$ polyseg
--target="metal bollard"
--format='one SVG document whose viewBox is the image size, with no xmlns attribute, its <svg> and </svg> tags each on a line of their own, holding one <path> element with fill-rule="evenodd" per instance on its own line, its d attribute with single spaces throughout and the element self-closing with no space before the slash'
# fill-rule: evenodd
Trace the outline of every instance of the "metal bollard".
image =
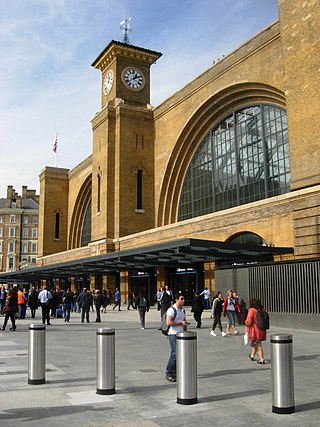
<svg viewBox="0 0 320 427">
<path fill-rule="evenodd" d="M 277 335 L 275 334 L 270 336 L 271 348 L 271 363 L 272 385 L 272 412 L 280 414 L 290 414 L 295 412 L 294 393 L 293 355 L 293 337 L 289 334 L 281 334 Z"/>
<path fill-rule="evenodd" d="M 29 334 L 28 357 L 28 384 L 33 384 L 33 385 L 45 383 L 45 374 L 46 352 L 46 329 L 45 325 L 35 324 L 29 324 Z"/>
<path fill-rule="evenodd" d="M 102 328 L 97 330 L 97 337 L 96 341 L 97 345 L 96 356 L 97 384 L 96 393 L 105 395 L 110 394 L 115 394 L 115 330 L 110 328 Z"/>
<path fill-rule="evenodd" d="M 197 403 L 197 339 L 197 334 L 194 332 L 179 332 L 177 335 L 177 403 L 187 405 L 189 405 Z"/>
</svg>

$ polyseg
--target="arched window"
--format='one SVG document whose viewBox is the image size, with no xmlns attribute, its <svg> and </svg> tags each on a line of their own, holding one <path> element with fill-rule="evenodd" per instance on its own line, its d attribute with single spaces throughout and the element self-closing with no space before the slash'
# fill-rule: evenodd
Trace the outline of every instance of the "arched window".
<svg viewBox="0 0 320 427">
<path fill-rule="evenodd" d="M 86 246 L 90 243 L 91 239 L 91 207 L 92 203 L 91 202 L 91 197 L 86 210 L 86 211 L 83 224 L 81 236 L 81 247 Z"/>
<path fill-rule="evenodd" d="M 205 214 L 219 211 L 274 196 L 290 192 L 290 165 L 287 122 L 287 116 L 285 110 L 275 106 L 262 104 L 248 107 L 231 113 L 215 127 L 210 130 L 200 144 L 191 161 L 184 182 L 181 195 L 178 216 L 179 221 Z"/>
</svg>

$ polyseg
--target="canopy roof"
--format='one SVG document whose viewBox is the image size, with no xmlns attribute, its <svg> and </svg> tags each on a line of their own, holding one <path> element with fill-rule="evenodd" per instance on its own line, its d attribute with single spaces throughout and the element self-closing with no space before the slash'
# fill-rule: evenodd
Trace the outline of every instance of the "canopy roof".
<svg viewBox="0 0 320 427">
<path fill-rule="evenodd" d="M 160 266 L 178 268 L 195 268 L 202 263 L 217 260 L 248 262 L 260 262 L 273 261 L 273 255 L 277 255 L 293 253 L 293 248 L 261 246 L 243 244 L 227 243 L 216 241 L 187 238 L 125 250 L 118 251 L 96 256 L 39 267 L 27 268 L 12 272 L 0 273 L 0 283 L 9 280 L 21 280 L 26 281 L 72 277 L 77 277 L 89 274 L 110 274 L 122 271 L 141 271 Z"/>
</svg>

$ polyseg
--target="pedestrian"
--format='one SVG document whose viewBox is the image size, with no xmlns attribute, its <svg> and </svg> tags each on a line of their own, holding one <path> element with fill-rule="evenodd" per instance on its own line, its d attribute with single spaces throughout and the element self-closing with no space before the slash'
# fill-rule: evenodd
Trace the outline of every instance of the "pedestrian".
<svg viewBox="0 0 320 427">
<path fill-rule="evenodd" d="M 162 295 L 160 299 L 161 313 L 161 318 L 162 320 L 163 316 L 171 306 L 173 299 L 171 293 L 171 291 L 165 287 L 161 287 Z"/>
<path fill-rule="evenodd" d="M 36 311 L 39 306 L 38 294 L 39 294 L 37 290 L 36 290 L 34 286 L 32 286 L 29 292 L 28 299 L 28 305 L 30 309 L 31 314 L 31 318 L 35 318 Z"/>
<path fill-rule="evenodd" d="M 236 317 L 236 312 L 239 311 L 239 307 L 236 300 L 233 296 L 233 292 L 232 290 L 228 290 L 227 295 L 224 301 L 224 308 L 223 315 L 228 318 L 228 324 L 226 330 L 226 335 L 230 335 L 230 328 L 232 328 L 234 335 L 238 335 L 239 333 L 240 332 L 235 329 Z"/>
<path fill-rule="evenodd" d="M 223 331 L 221 321 L 221 316 L 223 311 L 223 307 L 224 301 L 221 291 L 217 291 L 217 292 L 213 301 L 211 319 L 213 319 L 213 323 L 211 332 L 210 333 L 211 336 L 217 336 L 215 332 L 214 333 L 216 326 L 218 326 L 219 330 L 220 330 L 223 337 L 227 335 Z"/>
<path fill-rule="evenodd" d="M 200 295 L 203 296 L 203 304 L 205 309 L 209 309 L 210 307 L 210 291 L 206 286 L 203 291 L 202 291 Z"/>
<path fill-rule="evenodd" d="M 95 306 L 96 312 L 96 318 L 95 322 L 98 323 L 102 322 L 101 321 L 101 317 L 100 312 L 102 304 L 103 306 L 103 301 L 104 299 L 98 288 L 94 293 L 93 300 Z"/>
<path fill-rule="evenodd" d="M 147 295 L 146 289 L 147 288 L 143 287 L 142 291 L 139 293 L 136 299 L 136 304 L 139 314 L 141 329 L 145 330 L 145 315 L 149 310 L 150 305 L 149 303 L 149 299 Z"/>
<path fill-rule="evenodd" d="M 21 289 L 18 289 L 17 291 L 18 303 L 18 307 L 19 319 L 23 319 L 26 317 L 23 317 L 23 309 L 25 302 L 25 298 L 24 294 Z"/>
<path fill-rule="evenodd" d="M 48 323 L 47 324 L 47 325 L 51 325 L 50 320 L 50 308 L 52 297 L 52 295 L 50 291 L 48 291 L 46 285 L 44 285 L 41 292 L 39 293 L 38 298 L 42 311 L 42 324 Z"/>
<path fill-rule="evenodd" d="M 3 314 L 3 307 L 5 306 L 6 296 L 7 298 L 7 293 L 6 289 L 4 285 L 3 284 L 0 288 L 0 314 Z"/>
<path fill-rule="evenodd" d="M 70 317 L 73 301 L 73 293 L 72 293 L 70 288 L 68 288 L 64 295 L 62 299 L 64 311 L 64 321 L 69 323 L 70 321 Z"/>
<path fill-rule="evenodd" d="M 201 318 L 203 312 L 203 308 L 202 297 L 199 293 L 200 292 L 195 292 L 195 294 L 192 301 L 191 312 L 193 312 L 193 315 L 194 319 L 197 323 L 197 328 L 201 328 L 202 323 Z"/>
<path fill-rule="evenodd" d="M 114 311 L 117 306 L 118 308 L 118 310 L 121 311 L 121 297 L 120 292 L 118 288 L 116 288 L 115 291 L 114 296 L 114 300 L 115 304 L 113 308 Z"/>
<path fill-rule="evenodd" d="M 131 288 L 130 291 L 128 293 L 128 304 L 127 309 L 130 310 L 130 307 L 131 305 L 134 310 L 136 307 L 136 299 L 134 291 Z"/>
<path fill-rule="evenodd" d="M 0 329 L 4 331 L 6 327 L 9 317 L 13 326 L 9 329 L 14 332 L 16 329 L 15 319 L 15 315 L 18 311 L 18 308 L 17 299 L 14 293 L 14 289 L 9 289 L 6 298 L 3 308 L 4 315 L 5 315 L 3 327 Z"/>
<path fill-rule="evenodd" d="M 246 332 L 248 333 L 248 337 L 249 343 L 252 349 L 249 357 L 253 362 L 256 352 L 259 356 L 258 364 L 265 364 L 263 347 L 262 346 L 262 341 L 266 341 L 266 329 L 259 329 L 257 323 L 257 311 L 264 311 L 260 300 L 255 298 L 250 300 L 250 309 L 249 307 L 247 318 L 245 322 L 246 326 Z"/>
<path fill-rule="evenodd" d="M 170 355 L 167 363 L 166 370 L 166 379 L 171 382 L 176 382 L 176 334 L 187 330 L 186 312 L 183 307 L 185 303 L 185 296 L 181 294 L 176 294 L 174 298 L 175 300 L 175 304 L 167 310 L 167 324 L 169 327 L 168 336 L 170 348 Z"/>
<path fill-rule="evenodd" d="M 89 322 L 89 315 L 91 304 L 91 297 L 90 299 L 91 293 L 85 288 L 83 288 L 82 292 L 79 294 L 78 299 L 79 307 L 81 310 L 81 323 L 85 323 L 84 322 L 85 317 L 88 324 Z"/>
</svg>

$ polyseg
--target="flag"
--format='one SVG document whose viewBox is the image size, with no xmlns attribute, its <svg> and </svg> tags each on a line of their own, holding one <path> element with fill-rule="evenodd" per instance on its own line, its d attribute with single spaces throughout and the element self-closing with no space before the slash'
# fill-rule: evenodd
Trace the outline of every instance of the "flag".
<svg viewBox="0 0 320 427">
<path fill-rule="evenodd" d="M 54 153 L 57 153 L 58 144 L 57 137 L 58 139 L 58 135 L 57 133 L 56 137 L 53 147 L 53 149 L 52 149 Z"/>
</svg>

